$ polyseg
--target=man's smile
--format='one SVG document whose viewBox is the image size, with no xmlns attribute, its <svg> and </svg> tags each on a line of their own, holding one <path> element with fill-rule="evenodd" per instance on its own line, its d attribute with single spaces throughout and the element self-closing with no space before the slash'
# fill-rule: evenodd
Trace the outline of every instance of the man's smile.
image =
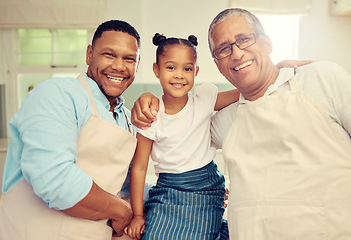
<svg viewBox="0 0 351 240">
<path fill-rule="evenodd" d="M 252 60 L 245 62 L 233 68 L 235 70 L 233 71 L 238 71 L 246 67 L 251 65 L 253 62 Z"/>
</svg>

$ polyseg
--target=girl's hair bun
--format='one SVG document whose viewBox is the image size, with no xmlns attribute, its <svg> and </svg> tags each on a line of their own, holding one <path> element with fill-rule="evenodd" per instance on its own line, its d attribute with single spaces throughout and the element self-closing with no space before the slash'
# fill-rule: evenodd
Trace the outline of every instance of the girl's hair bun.
<svg viewBox="0 0 351 240">
<path fill-rule="evenodd" d="M 196 36 L 192 35 L 191 34 L 188 38 L 188 42 L 189 41 L 195 46 L 197 46 L 198 45 L 197 38 Z"/>
<path fill-rule="evenodd" d="M 164 35 L 157 33 L 156 33 L 153 38 L 152 41 L 155 46 L 159 46 L 161 43 L 163 41 L 167 39 Z"/>
</svg>

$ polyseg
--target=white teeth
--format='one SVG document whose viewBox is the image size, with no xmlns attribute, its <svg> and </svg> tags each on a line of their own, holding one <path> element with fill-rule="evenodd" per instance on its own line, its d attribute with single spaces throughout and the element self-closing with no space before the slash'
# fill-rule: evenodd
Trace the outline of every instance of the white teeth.
<svg viewBox="0 0 351 240">
<path fill-rule="evenodd" d="M 123 81 L 123 78 L 118 77 L 114 77 L 107 75 L 108 78 L 113 81 L 118 81 L 119 82 Z"/>
<path fill-rule="evenodd" d="M 252 61 L 247 61 L 249 62 L 246 62 L 234 68 L 235 71 L 238 71 L 243 68 L 247 66 L 252 64 Z"/>
<path fill-rule="evenodd" d="M 185 84 L 179 83 L 171 83 L 171 85 L 177 88 L 181 88 L 181 87 L 185 86 Z"/>
</svg>

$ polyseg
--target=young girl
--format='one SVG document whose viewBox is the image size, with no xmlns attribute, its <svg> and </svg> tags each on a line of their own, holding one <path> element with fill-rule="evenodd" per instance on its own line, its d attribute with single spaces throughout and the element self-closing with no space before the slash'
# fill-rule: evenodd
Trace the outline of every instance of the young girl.
<svg viewBox="0 0 351 240">
<path fill-rule="evenodd" d="M 160 100 L 160 108 L 156 121 L 147 130 L 141 130 L 137 135 L 138 142 L 131 171 L 131 202 L 134 214 L 132 221 L 125 231 L 131 238 L 156 239 L 202 239 L 227 239 L 228 235 L 224 236 L 220 234 L 224 210 L 223 203 L 225 192 L 225 182 L 224 177 L 218 170 L 216 165 L 213 161 L 216 149 L 210 146 L 210 117 L 214 110 L 218 110 L 238 100 L 240 94 L 235 90 L 218 93 L 216 87 L 209 83 L 195 88 L 194 97 L 189 91 L 194 87 L 194 80 L 199 70 L 197 63 L 197 38 L 192 35 L 188 39 L 168 38 L 156 33 L 152 42 L 157 46 L 156 61 L 153 65 L 153 70 L 163 89 L 163 94 Z M 145 209 L 143 209 L 143 189 L 150 153 L 153 160 L 157 162 L 154 170 L 158 176 L 157 184 L 149 192 L 150 199 L 145 204 Z M 145 220 L 143 212 L 147 212 Z"/>
</svg>

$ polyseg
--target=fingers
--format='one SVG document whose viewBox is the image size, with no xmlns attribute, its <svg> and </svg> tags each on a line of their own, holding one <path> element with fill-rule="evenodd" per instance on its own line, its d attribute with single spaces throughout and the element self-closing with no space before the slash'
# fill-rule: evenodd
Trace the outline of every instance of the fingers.
<svg viewBox="0 0 351 240">
<path fill-rule="evenodd" d="M 138 100 L 134 103 L 131 113 L 131 120 L 134 125 L 139 128 L 143 129 L 150 126 L 152 122 L 156 120 L 157 113 L 159 109 L 159 99 L 151 93 L 144 93 L 144 94 L 140 96 Z"/>
<path fill-rule="evenodd" d="M 132 210 L 131 205 L 128 201 L 122 199 L 118 199 L 118 211 L 117 213 L 119 217 L 115 219 L 112 219 L 111 223 L 112 227 L 115 231 L 117 234 L 117 236 L 122 236 L 123 234 L 124 229 L 130 222 L 132 218 L 133 214 Z"/>
<path fill-rule="evenodd" d="M 224 196 L 226 201 L 227 200 L 228 200 L 229 191 L 228 188 L 226 188 L 226 192 Z"/>
<path fill-rule="evenodd" d="M 141 239 L 142 237 L 143 229 L 144 231 L 145 227 L 144 224 L 142 227 L 138 226 L 132 226 L 130 225 L 124 229 L 124 233 L 130 237 L 130 238 L 135 239 Z"/>
<path fill-rule="evenodd" d="M 227 187 L 226 190 L 226 191 L 224 195 L 224 199 L 223 204 L 225 209 L 227 207 L 227 203 L 226 202 L 228 199 L 229 191 Z"/>
<path fill-rule="evenodd" d="M 152 98 L 152 101 L 150 105 L 150 111 L 151 115 L 155 118 L 153 119 L 156 119 L 157 113 L 159 110 L 159 99 L 157 98 Z"/>
<path fill-rule="evenodd" d="M 139 98 L 134 104 L 132 109 L 131 112 L 131 120 L 132 124 L 141 129 L 145 129 L 145 127 L 149 127 L 153 121 L 153 120 L 148 118 L 143 112 Z"/>
</svg>

